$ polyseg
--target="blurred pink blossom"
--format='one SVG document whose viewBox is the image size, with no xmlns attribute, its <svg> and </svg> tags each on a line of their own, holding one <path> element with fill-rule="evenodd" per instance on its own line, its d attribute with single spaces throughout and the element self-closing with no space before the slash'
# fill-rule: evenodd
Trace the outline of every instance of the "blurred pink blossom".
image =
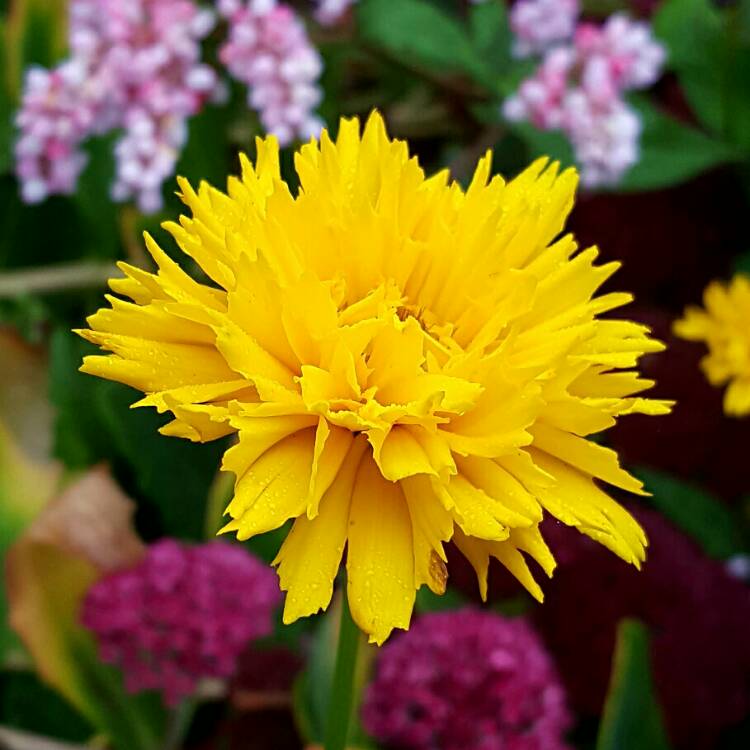
<svg viewBox="0 0 750 750">
<path fill-rule="evenodd" d="M 628 169 L 637 163 L 639 154 L 639 138 L 641 131 L 641 121 L 637 114 L 616 96 L 601 105 L 582 88 L 577 88 L 570 91 L 565 98 L 564 109 L 564 127 L 570 138 L 578 161 L 581 166 L 581 182 L 586 187 L 615 184 Z"/>
<path fill-rule="evenodd" d="M 580 12 L 580 0 L 520 0 L 513 5 L 510 14 L 510 25 L 515 37 L 513 47 L 514 56 L 523 57 L 544 52 L 556 43 L 568 39 L 573 35 Z"/>
<path fill-rule="evenodd" d="M 320 133 L 323 123 L 313 111 L 323 97 L 317 81 L 323 67 L 320 55 L 308 38 L 304 25 L 291 8 L 272 0 L 218 0 L 219 12 L 229 20 L 229 37 L 220 50 L 220 59 L 234 77 L 249 86 L 248 105 L 258 112 L 264 129 L 277 137 L 281 145 L 286 145 L 297 137 L 305 140 Z"/>
<path fill-rule="evenodd" d="M 379 741 L 408 750 L 493 750 L 501 747 L 510 750 L 563 750 L 568 747 L 562 737 L 570 724 L 565 695 L 555 667 L 537 635 L 527 621 L 472 609 L 429 614 L 418 619 L 406 633 L 396 637 L 382 648 L 377 661 L 375 678 L 367 689 L 363 710 L 364 727 Z"/>
<path fill-rule="evenodd" d="M 588 187 L 616 184 L 638 160 L 641 123 L 637 113 L 628 106 L 623 97 L 625 91 L 649 86 L 659 78 L 666 56 L 664 48 L 652 35 L 650 26 L 645 22 L 632 20 L 623 14 L 614 14 L 601 26 L 585 22 L 571 28 L 566 39 L 558 38 L 559 43 L 546 51 L 535 73 L 520 84 L 518 91 L 507 98 L 502 107 L 503 117 L 512 122 L 526 121 L 543 130 L 561 129 L 570 141 L 581 169 L 582 183 Z M 534 7 L 543 5 L 542 0 L 533 0 Z M 523 0 L 514 7 L 514 12 L 525 4 Z"/>
<path fill-rule="evenodd" d="M 101 94 L 89 80 L 86 65 L 72 59 L 51 72 L 39 67 L 28 68 L 25 75 L 23 105 L 16 116 L 16 125 L 22 132 L 15 145 L 16 173 L 21 183 L 22 197 L 28 203 L 41 202 L 51 194 L 69 194 L 74 192 L 78 177 L 86 163 L 86 156 L 79 148 L 82 141 L 90 132 L 101 105 Z"/>
<path fill-rule="evenodd" d="M 21 109 L 15 119 L 20 132 L 16 147 L 16 169 L 24 200 L 36 203 L 55 193 L 72 193 L 87 159 L 79 146 L 90 136 L 117 128 L 123 131 L 114 148 L 116 172 L 111 191 L 114 201 L 135 200 L 143 212 L 152 213 L 162 208 L 162 183 L 174 174 L 177 159 L 187 140 L 187 122 L 208 100 L 220 98 L 224 87 L 213 68 L 201 61 L 201 40 L 214 29 L 216 12 L 188 0 L 70 0 L 69 44 L 72 56 L 52 71 L 34 68 L 27 72 Z M 217 0 L 217 11 L 228 20 L 228 37 L 220 56 L 234 76 L 250 86 L 249 104 L 259 112 L 263 127 L 285 144 L 297 137 L 305 139 L 318 134 L 323 124 L 313 111 L 322 96 L 317 81 L 322 68 L 320 56 L 308 39 L 304 25 L 291 8 L 273 0 Z"/>
<path fill-rule="evenodd" d="M 653 36 L 650 24 L 644 21 L 634 21 L 621 12 L 609 17 L 602 27 L 587 23 L 581 23 L 575 31 L 574 44 L 584 65 L 588 67 L 595 63 L 602 67 L 602 74 L 608 76 L 611 86 L 615 91 L 644 88 L 654 84 L 660 75 L 666 59 L 666 50 Z"/>
<path fill-rule="evenodd" d="M 505 117 L 512 122 L 529 121 L 540 129 L 554 129 L 563 127 L 563 110 L 564 100 L 568 91 L 571 71 L 576 62 L 575 50 L 565 46 L 552 49 L 545 56 L 533 76 L 522 82 L 517 92 L 504 101 L 503 110 Z"/>
<path fill-rule="evenodd" d="M 237 658 L 249 641 L 269 634 L 272 630 L 272 615 L 281 598 L 273 571 L 241 547 L 219 542 L 190 547 L 169 538 L 149 546 L 144 559 L 133 568 L 113 573 L 99 580 L 88 592 L 82 609 L 82 623 L 95 635 L 102 660 L 121 667 L 127 691 L 159 690 L 170 706 L 194 692 L 200 678 L 228 678 L 234 671 Z"/>
</svg>

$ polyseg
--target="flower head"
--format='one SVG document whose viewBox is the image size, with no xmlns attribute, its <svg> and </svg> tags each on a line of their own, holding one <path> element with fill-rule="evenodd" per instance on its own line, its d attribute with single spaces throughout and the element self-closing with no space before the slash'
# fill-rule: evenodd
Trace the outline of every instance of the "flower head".
<svg viewBox="0 0 750 750">
<path fill-rule="evenodd" d="M 191 547 L 172 540 L 163 540 L 149 547 L 145 557 L 136 567 L 108 574 L 89 590 L 83 605 L 82 621 L 96 636 L 102 660 L 122 667 L 127 690 L 134 692 L 150 689 L 162 691 L 168 703 L 173 704 L 192 693 L 199 679 L 206 677 L 229 677 L 234 670 L 237 657 L 250 640 L 269 634 L 272 629 L 272 614 L 280 598 L 271 571 L 240 547 L 217 542 Z"/>
<path fill-rule="evenodd" d="M 663 349 L 643 325 L 597 316 L 629 302 L 628 293 L 594 295 L 618 264 L 595 265 L 596 247 L 579 252 L 572 236 L 559 236 L 573 202 L 577 174 L 538 161 L 510 183 L 490 175 L 490 154 L 481 160 L 467 191 L 451 181 L 445 171 L 428 179 L 404 142 L 389 140 L 381 116 L 374 114 L 361 135 L 358 120 L 342 120 L 335 143 L 325 131 L 295 155 L 301 190 L 294 196 L 280 177 L 277 142 L 259 140 L 256 166 L 242 157 L 242 178 L 229 178 L 226 194 L 203 183 L 197 192 L 181 179 L 182 198 L 194 215 L 164 226 L 215 283 L 196 283 L 147 236 L 147 246 L 160 268 L 156 275 L 122 264 L 126 278 L 111 281 L 113 290 L 134 300 L 110 299 L 112 307 L 93 315 L 82 335 L 112 354 L 85 358 L 83 371 L 130 384 L 148 395 L 137 403 L 175 416 L 162 432 L 202 441 L 233 433 L 240 439 L 225 455 L 223 468 L 237 475 L 226 530 L 246 539 L 296 520 L 277 557 L 287 622 L 326 607 L 346 545 L 349 601 L 356 623 L 380 644 L 395 627 L 408 628 L 416 591 L 423 584 L 442 594 L 447 580 L 443 543 L 452 538 L 476 568 L 483 592 L 491 556 L 506 565 L 539 600 L 543 596 L 526 563 L 525 552 L 549 574 L 555 565 L 538 529 L 545 511 L 595 538 L 636 566 L 644 557 L 645 536 L 635 521 L 594 482 L 598 480 L 638 493 L 643 485 L 620 468 L 615 452 L 586 439 L 628 413 L 665 414 L 670 405 L 635 395 L 652 385 L 633 370 L 642 354 Z"/>
<path fill-rule="evenodd" d="M 724 410 L 728 415 L 739 416 L 750 414 L 750 278 L 738 274 L 727 285 L 713 281 L 704 292 L 704 309 L 688 307 L 683 318 L 677 321 L 674 326 L 675 334 L 688 340 L 705 341 L 709 351 L 701 362 L 701 367 L 712 385 L 717 386 L 728 385 L 724 398 Z"/>
<path fill-rule="evenodd" d="M 562 738 L 570 723 L 564 692 L 553 663 L 535 632 L 525 621 L 469 609 L 459 611 L 425 615 L 418 620 L 410 631 L 387 645 L 378 657 L 375 680 L 368 687 L 363 707 L 364 725 L 375 738 L 385 743 L 410 750 L 488 750 L 501 747 L 510 750 L 562 750 L 567 747 Z"/>
</svg>

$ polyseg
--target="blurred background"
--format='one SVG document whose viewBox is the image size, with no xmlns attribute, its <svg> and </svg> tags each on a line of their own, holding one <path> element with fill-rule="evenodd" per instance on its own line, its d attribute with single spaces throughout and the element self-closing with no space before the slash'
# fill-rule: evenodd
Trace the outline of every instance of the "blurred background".
<svg viewBox="0 0 750 750">
<path fill-rule="evenodd" d="M 179 217 L 175 175 L 223 187 L 242 150 L 254 157 L 254 136 L 275 133 L 282 145 L 282 172 L 294 187 L 293 148 L 344 117 L 380 109 L 393 136 L 407 139 L 428 173 L 446 167 L 464 184 L 483 152 L 494 149 L 494 171 L 511 176 L 542 154 L 579 167 L 583 184 L 569 225 L 584 246 L 597 243 L 604 259 L 624 262 L 609 287 L 636 293 L 627 315 L 650 325 L 669 351 L 645 357 L 642 370 L 658 383 L 652 395 L 678 401 L 667 418 L 628 417 L 603 437 L 653 494 L 645 498 L 620 497 L 650 534 L 649 560 L 640 573 L 592 543 L 551 523 L 546 531 L 560 565 L 539 607 L 499 567 L 491 570 L 489 601 L 482 605 L 469 564 L 454 554 L 447 596 L 418 595 L 418 629 L 359 656 L 360 701 L 351 742 L 357 748 L 554 750 L 558 748 L 736 750 L 750 746 L 750 419 L 723 415 L 722 389 L 709 384 L 699 366 L 706 346 L 674 337 L 671 327 L 687 305 L 699 305 L 708 283 L 750 272 L 750 2 L 746 0 L 484 0 L 310 0 L 0 0 L 0 549 L 5 561 L 0 600 L 0 748 L 19 750 L 202 748 L 301 748 L 321 744 L 336 636 L 335 615 L 281 626 L 278 587 L 269 566 L 287 529 L 242 544 L 212 541 L 232 484 L 217 472 L 224 441 L 200 445 L 159 435 L 160 415 L 128 408 L 137 396 L 130 389 L 76 372 L 89 347 L 71 332 L 99 307 L 118 260 L 151 269 L 140 235 L 147 229 L 168 246 L 161 222 Z M 470 651 L 479 607 L 486 613 L 513 665 L 500 673 Z M 451 631 L 462 659 L 442 654 L 431 627 Z M 223 586 L 247 591 L 247 602 L 233 608 L 215 592 Z M 537 661 L 515 663 L 514 648 L 526 638 Z"/>
</svg>

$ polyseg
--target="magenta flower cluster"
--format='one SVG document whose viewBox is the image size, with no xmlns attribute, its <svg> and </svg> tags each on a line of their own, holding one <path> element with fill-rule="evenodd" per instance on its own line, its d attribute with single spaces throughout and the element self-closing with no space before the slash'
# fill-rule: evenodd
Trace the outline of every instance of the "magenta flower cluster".
<svg viewBox="0 0 750 750">
<path fill-rule="evenodd" d="M 377 661 L 375 678 L 367 690 L 363 707 L 363 720 L 366 729 L 381 743 L 407 750 L 496 750 L 562 750 L 567 747 L 562 736 L 571 723 L 564 692 L 552 662 L 532 628 L 523 619 L 511 619 L 473 609 L 423 615 L 409 630 L 384 646 Z"/>
<path fill-rule="evenodd" d="M 258 112 L 264 129 L 277 137 L 281 145 L 287 145 L 297 137 L 306 140 L 319 134 L 324 124 L 312 111 L 320 102 L 322 94 L 317 82 L 322 70 L 322 60 L 317 50 L 309 41 L 304 25 L 291 8 L 271 0 L 218 0 L 219 13 L 229 21 L 229 37 L 220 50 L 220 59 L 234 78 L 248 86 L 248 105 Z"/>
<path fill-rule="evenodd" d="M 16 169 L 25 202 L 38 203 L 53 194 L 71 194 L 87 161 L 81 145 L 88 137 L 115 129 L 123 131 L 115 144 L 116 176 L 111 191 L 114 201 L 135 200 L 142 211 L 150 214 L 162 208 L 162 183 L 174 174 L 176 163 L 187 138 L 187 121 L 211 99 L 220 99 L 226 87 L 214 69 L 202 61 L 201 41 L 216 27 L 216 12 L 191 0 L 71 0 L 69 7 L 69 34 L 70 58 L 51 71 L 36 67 L 27 71 L 21 107 L 16 120 L 20 133 L 15 149 Z M 272 0 L 220 0 L 218 10 L 229 23 L 228 37 L 220 54 L 233 76 L 251 86 L 250 103 L 259 113 L 264 127 L 285 143 L 297 136 L 304 138 L 319 131 L 322 122 L 312 113 L 321 96 L 317 80 L 322 66 L 317 52 L 309 41 L 303 25 L 291 9 Z"/>
<path fill-rule="evenodd" d="M 276 578 L 272 570 L 239 546 L 217 542 L 192 547 L 167 538 L 150 546 L 144 559 L 134 568 L 113 573 L 99 580 L 87 593 L 82 610 L 82 623 L 95 635 L 102 661 L 121 667 L 127 691 L 155 690 L 162 693 L 167 704 L 172 705 L 193 693 L 200 678 L 227 678 L 233 673 L 238 656 L 251 640 L 267 635 L 272 631 L 274 611 L 281 599 Z"/>
<path fill-rule="evenodd" d="M 623 14 L 611 15 L 602 26 L 579 21 L 580 6 L 576 0 L 520 0 L 511 11 L 511 25 L 516 36 L 515 50 L 518 55 L 541 54 L 542 58 L 536 72 L 522 83 L 517 92 L 503 102 L 503 115 L 511 122 L 527 121 L 544 130 L 561 129 L 572 143 L 581 171 L 582 183 L 589 187 L 614 184 L 638 161 L 641 124 L 639 116 L 625 101 L 624 92 L 650 86 L 659 78 L 666 57 L 665 48 L 653 37 L 649 23 L 633 20 Z"/>
</svg>

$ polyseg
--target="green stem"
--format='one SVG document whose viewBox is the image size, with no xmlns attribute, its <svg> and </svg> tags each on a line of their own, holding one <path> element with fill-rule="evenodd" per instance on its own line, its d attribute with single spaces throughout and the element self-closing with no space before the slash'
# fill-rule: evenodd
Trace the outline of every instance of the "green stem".
<svg viewBox="0 0 750 750">
<path fill-rule="evenodd" d="M 173 710 L 167 725 L 166 735 L 162 746 L 162 750 L 179 750 L 183 745 L 191 726 L 197 706 L 197 701 L 192 698 L 186 698 L 177 706 Z"/>
<path fill-rule="evenodd" d="M 7 299 L 29 294 L 46 294 L 90 288 L 105 287 L 109 278 L 123 276 L 114 263 L 105 263 L 93 261 L 79 261 L 69 263 L 43 267 L 0 272 L 0 299 Z"/>
<path fill-rule="evenodd" d="M 360 636 L 359 631 L 352 619 L 348 604 L 345 588 L 342 592 L 341 615 L 336 658 L 327 715 L 324 746 L 325 750 L 345 750 L 348 736 L 349 725 L 355 698 L 355 690 L 354 681 L 358 647 Z"/>
</svg>

